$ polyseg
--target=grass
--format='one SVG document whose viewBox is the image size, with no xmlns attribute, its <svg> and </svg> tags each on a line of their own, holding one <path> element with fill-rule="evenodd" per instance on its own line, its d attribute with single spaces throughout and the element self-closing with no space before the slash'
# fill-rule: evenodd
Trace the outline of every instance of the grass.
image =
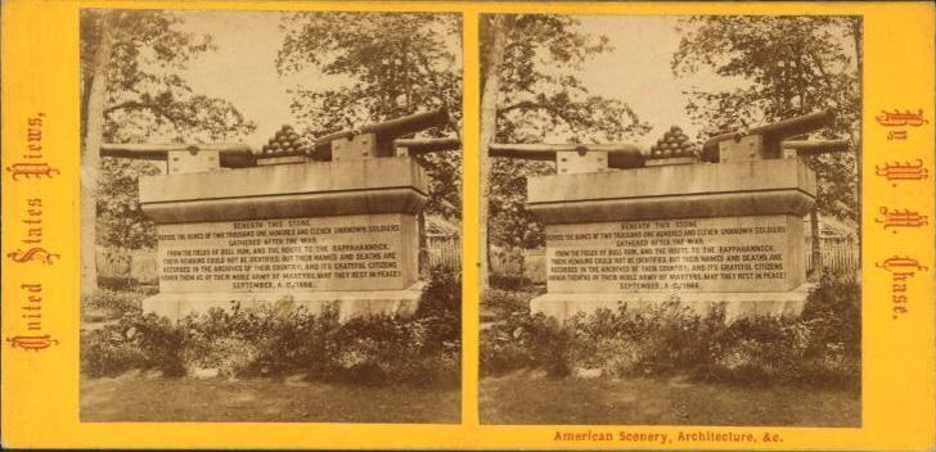
<svg viewBox="0 0 936 452">
<path fill-rule="evenodd" d="M 211 379 L 147 377 L 133 372 L 116 378 L 81 378 L 80 397 L 81 422 L 177 422 L 194 421 L 217 422 L 349 422 L 372 423 L 457 423 L 460 419 L 460 393 L 458 389 L 417 388 L 401 386 L 375 387 L 261 379 L 229 380 L 217 377 Z"/>
<path fill-rule="evenodd" d="M 688 382 L 684 379 L 644 378 L 621 380 L 598 379 L 586 380 L 569 378 L 561 379 L 542 378 L 528 373 L 520 373 L 501 378 L 485 378 L 479 383 L 481 424 L 652 425 L 787 426 L 831 427 L 861 427 L 860 394 L 853 391 L 791 387 L 745 387 Z"/>
</svg>

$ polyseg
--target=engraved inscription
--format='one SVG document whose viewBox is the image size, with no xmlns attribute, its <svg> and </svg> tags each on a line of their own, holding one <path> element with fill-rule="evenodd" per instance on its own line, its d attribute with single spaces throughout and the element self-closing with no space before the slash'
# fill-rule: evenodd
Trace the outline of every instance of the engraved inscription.
<svg viewBox="0 0 936 452">
<path fill-rule="evenodd" d="M 334 290 L 368 290 L 376 288 L 404 288 L 409 273 L 408 256 L 404 256 L 405 243 L 412 231 L 407 219 L 400 215 L 374 215 L 337 217 L 278 219 L 171 225 L 159 225 L 158 230 L 160 279 L 161 291 L 168 292 L 211 291 Z"/>
<path fill-rule="evenodd" d="M 802 269 L 795 255 L 801 248 L 787 238 L 798 236 L 788 229 L 799 220 L 781 216 L 765 217 L 752 217 L 594 223 L 583 225 L 550 225 L 547 229 L 547 257 L 549 292 L 654 292 L 663 291 L 722 292 L 787 290 Z"/>
</svg>

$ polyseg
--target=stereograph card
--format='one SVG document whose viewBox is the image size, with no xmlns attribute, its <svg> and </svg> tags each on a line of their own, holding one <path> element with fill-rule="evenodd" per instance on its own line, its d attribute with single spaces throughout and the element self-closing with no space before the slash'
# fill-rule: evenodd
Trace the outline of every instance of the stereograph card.
<svg viewBox="0 0 936 452">
<path fill-rule="evenodd" d="M 934 264 L 934 22 L 936 9 L 925 2 L 396 2 L 12 0 L 2 4 L 2 446 L 10 448 L 187 449 L 930 450 L 936 447 Z"/>
</svg>

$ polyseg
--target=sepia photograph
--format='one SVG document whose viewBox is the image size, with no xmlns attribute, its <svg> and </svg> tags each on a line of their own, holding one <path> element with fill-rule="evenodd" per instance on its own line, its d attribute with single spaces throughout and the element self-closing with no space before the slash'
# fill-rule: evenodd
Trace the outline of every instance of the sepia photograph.
<svg viewBox="0 0 936 452">
<path fill-rule="evenodd" d="M 915 1 L 830 2 L 405 0 L 298 1 L 288 0 L 67 0 L 0 1 L 0 127 L 2 234 L 0 273 L 0 444 L 4 449 L 217 450 L 936 450 L 936 248 L 936 177 L 935 4 Z"/>
<path fill-rule="evenodd" d="M 783 15 L 605 15 L 483 14 L 480 18 L 480 339 L 479 408 L 481 424 L 862 427 L 862 316 L 860 269 L 861 220 L 860 197 L 863 25 L 861 16 Z"/>
<path fill-rule="evenodd" d="M 461 417 L 462 26 L 460 13 L 306 12 L 134 9 L 81 9 L 80 18 L 81 180 L 80 418 L 82 422 L 326 422 L 455 424 Z"/>
</svg>

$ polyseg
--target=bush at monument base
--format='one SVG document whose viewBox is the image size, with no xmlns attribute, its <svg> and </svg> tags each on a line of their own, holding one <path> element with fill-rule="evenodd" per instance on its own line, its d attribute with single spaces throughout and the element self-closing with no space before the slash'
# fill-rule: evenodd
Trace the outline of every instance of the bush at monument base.
<svg viewBox="0 0 936 452">
<path fill-rule="evenodd" d="M 91 295 L 83 295 L 81 302 L 82 317 L 87 320 L 97 320 L 93 317 L 101 316 L 112 319 L 121 317 L 127 312 L 140 307 L 142 301 L 148 294 L 132 289 L 118 290 L 103 288 Z"/>
<path fill-rule="evenodd" d="M 516 309 L 501 316 L 502 321 L 481 332 L 481 375 L 497 375 L 522 369 L 540 369 L 555 377 L 576 376 L 599 376 L 614 377 L 688 374 L 702 381 L 750 384 L 795 383 L 857 387 L 860 383 L 860 291 L 856 284 L 826 283 L 810 294 L 803 314 L 797 318 L 766 316 L 743 318 L 727 324 L 722 310 L 713 310 L 706 315 L 694 314 L 690 308 L 676 299 L 645 311 L 628 310 L 624 305 L 616 311 L 602 309 L 590 315 L 579 314 L 560 326 L 557 321 L 542 314 L 530 316 L 528 305 L 522 302 L 510 302 Z M 491 298 L 516 301 L 510 292 L 492 291 Z M 486 305 L 494 305 L 497 300 L 487 300 Z"/>
<path fill-rule="evenodd" d="M 157 369 L 166 377 L 208 373 L 229 376 L 275 376 L 305 374 L 309 380 L 336 381 L 363 384 L 399 384 L 457 386 L 460 380 L 461 292 L 460 277 L 438 269 L 432 272 L 418 312 L 412 316 L 378 315 L 354 318 L 342 323 L 334 310 L 315 316 L 302 309 L 281 309 L 290 304 L 266 305 L 256 309 L 241 309 L 232 301 L 232 309 L 214 308 L 204 313 L 189 315 L 177 323 L 151 313 L 146 315 L 138 308 L 129 309 L 117 322 L 82 336 L 81 359 L 83 373 L 92 377 L 120 374 L 132 369 Z"/>
</svg>

